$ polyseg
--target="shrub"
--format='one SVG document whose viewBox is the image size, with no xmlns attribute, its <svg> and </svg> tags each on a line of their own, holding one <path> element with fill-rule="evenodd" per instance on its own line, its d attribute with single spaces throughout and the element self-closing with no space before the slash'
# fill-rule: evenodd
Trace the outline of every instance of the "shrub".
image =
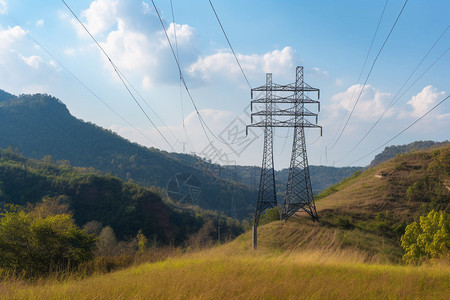
<svg viewBox="0 0 450 300">
<path fill-rule="evenodd" d="M 81 263 L 92 259 L 93 255 L 93 248 L 95 241 L 94 237 L 77 228 L 70 214 L 66 214 L 48 215 L 42 216 L 34 211 L 28 212 L 21 210 L 16 206 L 10 206 L 9 210 L 0 214 L 0 267 L 11 271 L 17 274 L 21 274 L 27 277 L 34 277 L 43 275 L 60 270 L 69 270 L 77 266 Z"/>
<path fill-rule="evenodd" d="M 281 216 L 279 211 L 278 207 L 275 207 L 271 209 L 267 209 L 265 213 L 262 215 L 261 216 L 259 221 L 259 225 L 263 225 L 274 221 L 279 221 Z"/>
<path fill-rule="evenodd" d="M 401 244 L 406 253 L 403 257 L 403 261 L 415 263 L 427 258 L 435 258 L 448 257 L 450 248 L 450 220 L 449 215 L 444 211 L 436 212 L 433 210 L 426 216 L 421 216 L 419 224 L 414 222 L 406 227 L 405 233 L 401 238 Z"/>
</svg>

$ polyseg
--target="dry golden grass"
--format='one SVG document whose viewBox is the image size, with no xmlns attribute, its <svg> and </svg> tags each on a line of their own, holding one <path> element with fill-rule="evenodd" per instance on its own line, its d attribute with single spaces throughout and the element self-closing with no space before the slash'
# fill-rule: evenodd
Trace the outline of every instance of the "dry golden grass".
<svg viewBox="0 0 450 300">
<path fill-rule="evenodd" d="M 188 254 L 181 257 L 171 258 L 163 262 L 149 263 L 101 276 L 95 276 L 81 280 L 68 280 L 63 282 L 45 281 L 29 284 L 22 282 L 6 283 L 0 284 L 0 298 L 25 299 L 324 299 L 372 299 L 385 298 L 446 299 L 450 292 L 450 269 L 446 266 L 431 266 L 413 267 L 372 264 L 365 264 L 366 257 L 358 252 L 350 251 L 313 251 L 275 253 L 262 250 L 252 251 L 244 251 L 231 245 Z"/>
</svg>

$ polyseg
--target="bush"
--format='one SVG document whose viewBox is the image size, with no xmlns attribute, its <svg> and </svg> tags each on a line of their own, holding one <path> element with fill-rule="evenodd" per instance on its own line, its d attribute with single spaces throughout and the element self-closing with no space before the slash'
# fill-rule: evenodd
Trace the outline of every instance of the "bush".
<svg viewBox="0 0 450 300">
<path fill-rule="evenodd" d="M 450 220 L 449 215 L 445 211 L 435 212 L 433 209 L 426 217 L 422 216 L 420 218 L 420 223 L 414 222 L 406 227 L 405 233 L 401 238 L 401 244 L 406 253 L 403 257 L 403 260 L 410 263 L 416 263 L 427 258 L 435 258 L 448 257 L 450 248 Z"/>
<path fill-rule="evenodd" d="M 16 274 L 20 274 L 26 277 L 34 277 L 48 274 L 55 271 L 66 270 L 70 270 L 77 266 L 81 263 L 92 259 L 95 240 L 93 236 L 87 234 L 76 226 L 72 217 L 68 214 L 59 214 L 42 216 L 34 211 L 28 212 L 21 210 L 16 206 L 10 206 L 9 210 L 0 214 L 0 268 L 10 270 Z"/>
<path fill-rule="evenodd" d="M 259 221 L 259 225 L 262 225 L 267 224 L 274 221 L 279 221 L 281 216 L 278 207 L 275 207 L 271 209 L 267 209 L 266 212 L 262 215 L 261 216 Z"/>
</svg>

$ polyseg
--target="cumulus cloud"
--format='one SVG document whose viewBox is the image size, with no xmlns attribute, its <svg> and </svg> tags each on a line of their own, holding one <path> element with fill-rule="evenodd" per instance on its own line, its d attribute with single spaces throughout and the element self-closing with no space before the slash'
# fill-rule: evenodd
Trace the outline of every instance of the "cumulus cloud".
<svg viewBox="0 0 450 300">
<path fill-rule="evenodd" d="M 293 48 L 287 46 L 280 50 L 276 50 L 260 55 L 255 54 L 249 55 L 237 54 L 237 57 L 246 74 L 252 77 L 260 77 L 262 73 L 274 73 L 277 77 L 292 78 L 292 71 L 297 60 L 296 54 Z M 240 70 L 238 65 L 232 53 L 225 51 L 218 51 L 220 52 L 207 56 L 201 57 L 187 69 L 191 76 L 201 78 L 207 81 L 212 80 L 219 75 L 221 77 L 226 76 L 237 80 L 241 80 L 239 76 Z"/>
<path fill-rule="evenodd" d="M 43 61 L 43 60 L 41 57 L 34 55 L 28 57 L 22 56 L 24 55 L 19 54 L 19 56 L 26 64 L 34 69 L 38 69 L 40 65 Z"/>
<path fill-rule="evenodd" d="M 9 91 L 15 93 L 19 93 L 31 91 L 44 91 L 43 86 L 51 83 L 55 78 L 55 65 L 50 62 L 45 62 L 43 58 L 37 55 L 26 55 L 22 53 L 24 46 L 27 51 L 31 49 L 29 44 L 25 41 L 26 32 L 22 30 L 19 26 L 5 28 L 0 28 L 0 68 L 9 72 L 0 72 L 0 81 L 4 87 L 8 87 Z"/>
<path fill-rule="evenodd" d="M 421 92 L 411 98 L 407 103 L 412 109 L 411 115 L 415 117 L 419 117 L 426 113 L 430 109 L 436 104 L 438 100 L 443 97 L 447 93 L 444 91 L 438 92 L 437 88 L 433 88 L 430 84 L 429 86 L 424 87 Z"/>
<path fill-rule="evenodd" d="M 9 27 L 6 29 L 2 29 L 0 25 L 0 50 L 9 50 L 12 46 L 13 44 L 22 40 L 22 38 L 26 36 L 26 32 L 22 30 L 19 26 Z"/>
<path fill-rule="evenodd" d="M 117 10 L 118 0 L 99 0 L 93 1 L 90 5 L 90 7 L 82 12 L 81 17 L 87 20 L 85 24 L 88 29 L 93 35 L 97 35 L 111 28 L 117 21 Z"/>
<path fill-rule="evenodd" d="M 389 103 L 391 94 L 389 93 L 382 92 L 369 85 L 366 84 L 352 116 L 363 120 L 372 120 L 378 118 L 383 112 Z M 346 91 L 333 95 L 331 99 L 333 100 L 335 108 L 342 109 L 349 111 L 352 109 L 357 98 L 363 87 L 361 84 L 357 84 L 349 87 Z M 391 109 L 386 116 L 390 116 L 394 113 Z"/>
<path fill-rule="evenodd" d="M 167 41 L 158 19 L 148 3 L 141 1 L 109 0 L 98 0 L 92 2 L 88 8 L 81 13 L 81 19 L 91 33 L 96 36 L 100 44 L 121 71 L 130 71 L 135 80 L 139 80 L 143 88 L 149 88 L 158 83 L 174 83 L 178 81 L 178 72 Z M 177 40 L 178 48 L 183 64 L 188 65 L 196 59 L 197 55 L 195 47 L 196 33 L 193 28 L 185 24 L 171 24 L 166 24 L 167 32 L 171 41 L 175 47 L 175 33 Z M 70 21 L 81 37 L 89 37 L 78 22 L 73 17 Z M 102 54 L 106 69 L 111 70 L 110 64 Z"/>
</svg>

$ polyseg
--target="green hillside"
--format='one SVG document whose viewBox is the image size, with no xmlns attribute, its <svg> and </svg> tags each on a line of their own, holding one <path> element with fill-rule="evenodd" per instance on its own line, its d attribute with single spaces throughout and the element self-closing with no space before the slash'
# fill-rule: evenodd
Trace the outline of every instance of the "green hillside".
<svg viewBox="0 0 450 300">
<path fill-rule="evenodd" d="M 180 210 L 162 201 L 158 188 L 147 189 L 132 183 L 126 183 L 114 176 L 105 176 L 96 174 L 87 169 L 72 167 L 66 163 L 58 165 L 51 163 L 47 157 L 41 160 L 28 159 L 9 150 L 0 150 L 0 206 L 7 204 L 15 204 L 23 206 L 40 202 L 44 199 L 55 199 L 62 204 L 67 205 L 72 212 L 77 224 L 81 226 L 93 221 L 99 222 L 104 226 L 111 226 L 120 240 L 126 240 L 134 236 L 141 229 L 145 235 L 161 243 L 178 245 L 187 240 L 189 236 L 197 232 L 210 220 L 220 225 L 223 237 L 232 237 L 242 232 L 242 226 L 237 222 L 202 211 L 186 209 Z"/>
<path fill-rule="evenodd" d="M 410 153 L 415 151 L 424 150 L 431 148 L 435 148 L 450 144 L 449 141 L 440 142 L 428 141 L 418 141 L 405 145 L 395 145 L 386 147 L 381 153 L 377 154 L 368 167 L 373 167 L 377 165 L 382 162 L 389 160 L 397 155 L 405 153 Z"/>
<path fill-rule="evenodd" d="M 169 181 L 175 174 L 183 172 L 191 174 L 198 178 L 201 183 L 203 191 L 198 205 L 205 209 L 219 211 L 240 219 L 250 219 L 254 212 L 259 181 L 260 168 L 248 166 L 221 166 L 209 163 L 194 155 L 170 153 L 153 148 L 147 148 L 131 142 L 110 131 L 73 117 L 61 101 L 51 96 L 42 94 L 14 96 L 0 89 L 0 149 L 12 146 L 25 156 L 37 159 L 50 155 L 54 161 L 65 161 L 74 166 L 97 169 L 104 174 L 110 173 L 126 181 L 131 180 L 146 187 L 155 186 L 166 188 Z M 309 166 L 315 194 L 347 177 L 360 168 L 337 168 L 321 166 Z M 277 171 L 277 182 L 279 194 L 283 194 L 287 178 L 287 170 Z"/>
<path fill-rule="evenodd" d="M 252 215 L 254 208 L 257 193 L 255 189 L 239 183 L 216 177 L 205 171 L 203 162 L 193 156 L 188 156 L 192 161 L 196 161 L 195 165 L 189 163 L 166 152 L 153 148 L 147 148 L 131 142 L 110 131 L 90 123 L 77 119 L 71 115 L 66 107 L 59 99 L 43 94 L 14 96 L 2 91 L 0 106 L 0 147 L 5 149 L 10 146 L 17 148 L 20 153 L 27 157 L 38 159 L 50 156 L 54 162 L 63 161 L 77 167 L 93 168 L 100 171 L 104 174 L 112 174 L 126 181 L 132 179 L 137 183 L 147 187 L 154 186 L 165 188 L 172 177 L 178 173 L 183 172 L 191 174 L 198 178 L 202 186 L 202 195 L 198 203 L 200 207 L 210 210 L 215 210 L 229 213 L 231 199 L 233 198 L 237 218 L 244 219 Z"/>
<path fill-rule="evenodd" d="M 258 233 L 258 247 L 256 251 L 251 249 L 251 232 L 246 232 L 233 241 L 207 249 L 194 251 L 179 250 L 157 262 L 144 263 L 107 274 L 100 274 L 86 277 L 70 276 L 63 280 L 49 279 L 31 283 L 18 279 L 0 281 L 0 294 L 7 298 L 19 299 L 68 298 L 73 299 L 114 298 L 153 299 L 247 299 L 251 298 L 288 299 L 309 298 L 358 299 L 398 298 L 405 299 L 446 299 L 450 291 L 450 271 L 448 260 L 432 261 L 424 265 L 403 265 L 401 258 L 403 254 L 399 241 L 406 225 L 433 209 L 450 211 L 450 146 L 398 156 L 373 168 L 360 172 L 326 190 L 316 202 L 321 222 L 314 222 L 302 214 L 297 214 L 286 222 L 276 221 L 260 226 Z"/>
</svg>

